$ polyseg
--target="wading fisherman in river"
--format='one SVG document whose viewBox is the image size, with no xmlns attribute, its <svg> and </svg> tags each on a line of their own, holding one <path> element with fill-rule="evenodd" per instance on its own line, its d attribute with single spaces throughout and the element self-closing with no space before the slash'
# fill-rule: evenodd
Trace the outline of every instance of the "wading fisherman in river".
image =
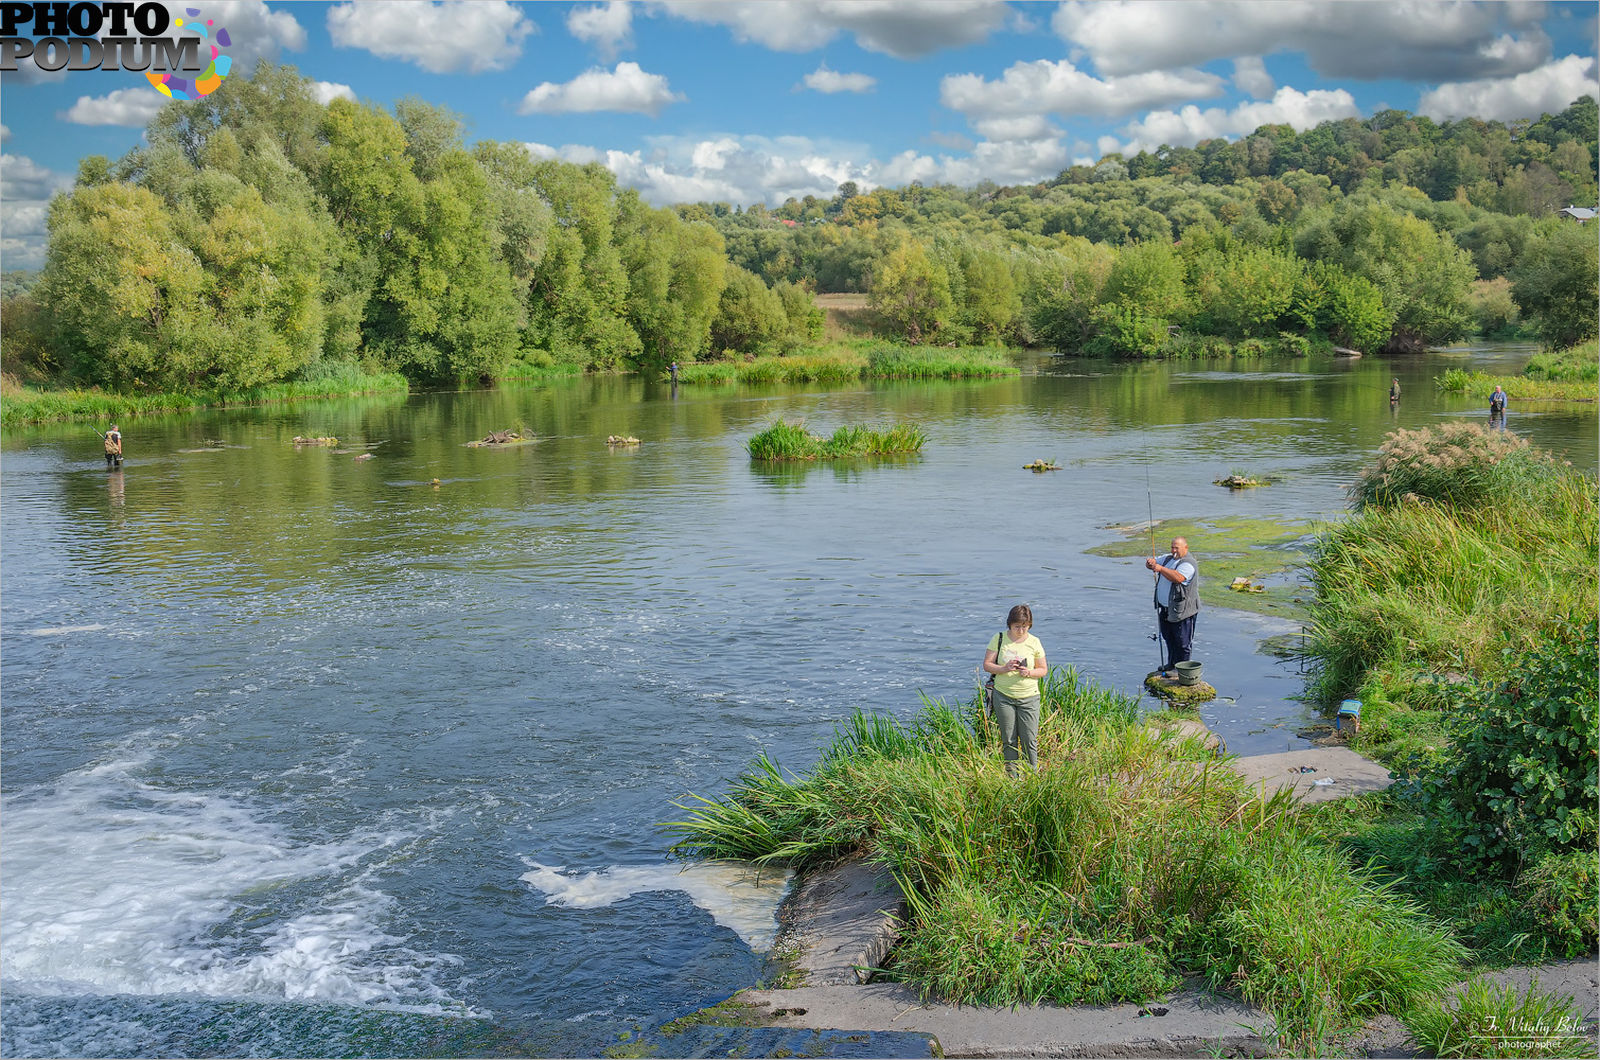
<svg viewBox="0 0 1600 1060">
<path fill-rule="evenodd" d="M 1149 557 L 1145 566 L 1156 575 L 1154 601 L 1157 610 L 1159 631 L 1167 651 L 1165 676 L 1174 676 L 1176 663 L 1190 661 L 1194 626 L 1199 607 L 1197 563 L 1189 554 L 1186 538 L 1176 537 L 1171 541 L 1169 554 L 1160 558 Z"/>
<path fill-rule="evenodd" d="M 122 461 L 122 440 L 117 424 L 111 424 L 106 434 L 102 435 L 104 443 L 104 451 L 107 469 L 111 470 L 119 467 Z"/>
</svg>

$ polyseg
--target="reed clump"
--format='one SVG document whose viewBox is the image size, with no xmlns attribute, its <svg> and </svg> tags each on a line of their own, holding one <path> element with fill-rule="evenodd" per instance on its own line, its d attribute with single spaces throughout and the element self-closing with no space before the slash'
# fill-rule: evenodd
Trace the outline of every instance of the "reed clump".
<svg viewBox="0 0 1600 1060">
<path fill-rule="evenodd" d="M 1357 509 L 1395 503 L 1409 499 L 1435 501 L 1458 509 L 1466 505 L 1506 503 L 1509 494 L 1538 495 L 1552 479 L 1556 461 L 1551 455 L 1532 446 L 1526 439 L 1506 431 L 1491 430 L 1480 424 L 1458 421 L 1412 430 L 1398 430 L 1388 436 L 1373 463 L 1363 468 L 1351 490 Z"/>
<path fill-rule="evenodd" d="M 941 1000 L 976 1004 L 1099 1003 L 1151 999 L 1193 973 L 1272 1012 L 1284 1036 L 1308 1054 L 1323 1037 L 1371 1012 L 1402 1009 L 1440 990 L 1458 974 L 1460 946 L 1327 845 L 1287 794 L 1261 800 L 1197 739 L 1163 734 L 1136 720 L 1136 701 L 1086 682 L 1072 668 L 1055 669 L 1042 695 L 1038 770 L 1008 779 L 999 760 L 998 735 L 976 699 L 959 707 L 929 700 L 909 724 L 858 713 L 843 725 L 810 774 L 786 774 L 764 756 L 721 798 L 691 797 L 678 804 L 688 816 L 670 825 L 678 856 L 784 861 L 801 867 L 856 853 L 889 866 L 906 896 L 911 915 L 887 973 Z"/>
<path fill-rule="evenodd" d="M 774 461 L 836 459 L 852 457 L 901 455 L 920 452 L 926 440 L 925 432 L 917 424 L 899 424 L 883 431 L 852 425 L 841 426 L 826 438 L 810 433 L 803 424 L 793 424 L 780 420 L 752 437 L 746 447 L 752 459 Z"/>
<path fill-rule="evenodd" d="M 746 360 L 713 361 L 679 366 L 680 384 L 723 385 L 739 384 L 754 385 L 855 382 L 864 379 L 945 379 L 988 378 L 1018 375 L 1020 370 L 1012 364 L 1003 350 L 988 348 L 902 347 L 866 344 L 857 342 L 824 348 L 810 348 L 783 355 L 768 355 Z"/>
</svg>

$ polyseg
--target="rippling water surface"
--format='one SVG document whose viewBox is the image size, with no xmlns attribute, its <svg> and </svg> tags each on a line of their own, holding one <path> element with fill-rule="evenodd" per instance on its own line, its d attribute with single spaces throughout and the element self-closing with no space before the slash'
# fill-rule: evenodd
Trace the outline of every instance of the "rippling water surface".
<svg viewBox="0 0 1600 1060">
<path fill-rule="evenodd" d="M 0 1051 L 14 1056 L 595 1054 L 756 981 L 786 880 L 737 866 L 670 863 L 660 828 L 685 793 L 717 794 L 761 750 L 802 770 L 853 707 L 913 715 L 920 696 L 965 698 L 982 645 L 1013 602 L 1029 601 L 1050 659 L 1132 692 L 1155 662 L 1148 578 L 1139 561 L 1086 553 L 1149 519 L 1263 519 L 1301 528 L 1343 512 L 1342 488 L 1390 430 L 1480 411 L 1430 390 L 1446 364 L 1512 366 L 1531 351 L 1498 347 L 1399 362 L 1406 402 L 1391 413 L 1385 394 L 1394 362 L 1326 362 L 1256 373 L 1199 366 L 1116 367 L 1067 361 L 1030 362 L 1022 379 L 993 382 L 670 391 L 639 379 L 577 380 L 543 388 L 325 403 L 130 421 L 125 471 L 108 476 L 87 425 L 10 433 L 0 471 L 0 696 L 3 700 L 0 788 Z M 1294 623 L 1211 606 L 1201 616 L 1196 651 L 1223 695 L 1203 715 L 1242 754 L 1298 746 L 1300 674 L 1259 647 Z M 929 436 L 921 457 L 844 466 L 754 468 L 742 443 L 779 414 L 824 433 L 841 424 L 917 420 Z M 1511 428 L 1594 466 L 1595 414 L 1512 408 Z M 1230 494 L 1210 482 L 1236 467 L 1279 480 L 1271 488 Z M 463 442 L 518 425 L 538 440 L 498 451 Z M 337 435 L 347 449 L 295 449 L 294 435 Z M 638 449 L 607 449 L 609 433 L 644 438 Z M 1051 475 L 1020 470 L 1037 457 L 1063 465 Z"/>
</svg>

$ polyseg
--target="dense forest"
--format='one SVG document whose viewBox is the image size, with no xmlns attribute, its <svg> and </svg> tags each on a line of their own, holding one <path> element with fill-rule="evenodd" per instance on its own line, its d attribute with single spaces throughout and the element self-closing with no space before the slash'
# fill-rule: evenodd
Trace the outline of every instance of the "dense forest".
<svg viewBox="0 0 1600 1060">
<path fill-rule="evenodd" d="M 1103 159 L 1031 186 L 840 188 L 832 199 L 791 200 L 776 208 L 707 202 L 655 209 L 601 167 L 534 158 L 520 143 L 465 142 L 458 117 L 414 98 L 387 109 L 338 100 L 323 106 L 294 68 L 264 64 L 199 101 L 170 103 L 149 125 L 145 144 L 116 161 L 94 155 L 82 161 L 74 188 L 51 202 L 46 267 L 31 283 L 8 277 L 1 322 L 6 373 L 21 381 L 97 385 L 122 391 L 244 388 L 353 370 L 400 372 L 423 386 L 487 379 L 560 365 L 613 371 L 795 350 L 823 337 L 815 293 L 865 294 L 870 325 L 881 337 L 911 344 L 1003 343 L 1122 358 L 1352 349 L 1403 351 L 1519 328 L 1558 349 L 1595 336 L 1596 230 L 1566 218 L 1562 207 L 1596 203 L 1597 102 L 1585 96 L 1560 113 L 1510 125 L 1472 120 L 1441 124 L 1394 109 L 1301 132 L 1266 125 L 1247 138 Z"/>
</svg>

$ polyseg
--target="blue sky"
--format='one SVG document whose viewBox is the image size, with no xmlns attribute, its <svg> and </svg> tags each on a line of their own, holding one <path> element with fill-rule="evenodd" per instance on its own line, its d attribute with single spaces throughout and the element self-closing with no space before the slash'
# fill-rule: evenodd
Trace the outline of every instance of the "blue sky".
<svg viewBox="0 0 1600 1060">
<path fill-rule="evenodd" d="M 867 188 L 910 183 L 1031 183 L 1108 153 L 1242 136 L 1268 121 L 1306 127 L 1391 106 L 1444 120 L 1468 116 L 1506 120 L 1559 110 L 1580 94 L 1596 94 L 1596 3 L 1273 0 L 1103 0 L 1035 3 L 965 0 L 651 0 L 575 4 L 390 0 L 320 3 L 213 0 L 194 5 L 231 35 L 235 70 L 248 71 L 259 56 L 294 65 L 327 99 L 340 94 L 386 106 L 409 94 L 450 108 L 466 119 L 466 138 L 520 141 L 539 155 L 602 163 L 655 204 L 701 200 L 777 204 L 791 196 L 831 197 L 845 179 Z M 26 70 L 0 75 L 0 264 L 12 269 L 41 263 L 47 199 L 70 185 L 80 157 L 97 153 L 115 158 L 139 143 L 143 126 L 166 100 L 136 72 L 90 70 L 49 74 Z"/>
</svg>

